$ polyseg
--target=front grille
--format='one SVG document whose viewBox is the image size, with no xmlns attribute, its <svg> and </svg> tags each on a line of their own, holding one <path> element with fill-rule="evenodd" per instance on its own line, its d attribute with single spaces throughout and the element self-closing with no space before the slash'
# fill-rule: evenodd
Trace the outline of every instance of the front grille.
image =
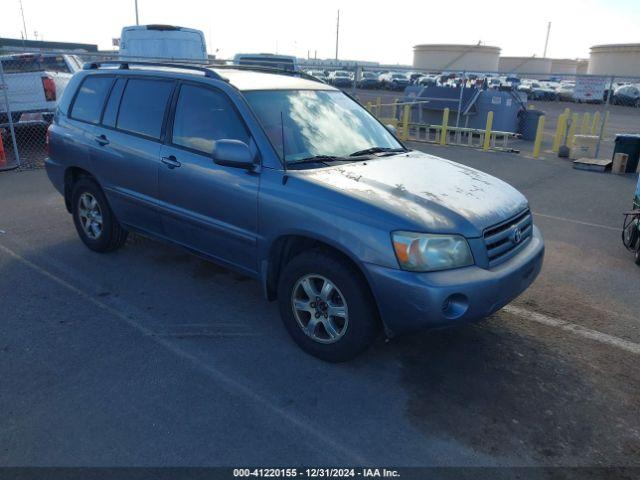
<svg viewBox="0 0 640 480">
<path fill-rule="evenodd" d="M 483 236 L 487 252 L 490 267 L 494 266 L 510 258 L 523 248 L 525 244 L 529 241 L 532 235 L 533 228 L 532 215 L 528 209 L 506 221 L 500 223 L 485 230 Z M 519 234 L 515 233 L 517 228 Z"/>
</svg>

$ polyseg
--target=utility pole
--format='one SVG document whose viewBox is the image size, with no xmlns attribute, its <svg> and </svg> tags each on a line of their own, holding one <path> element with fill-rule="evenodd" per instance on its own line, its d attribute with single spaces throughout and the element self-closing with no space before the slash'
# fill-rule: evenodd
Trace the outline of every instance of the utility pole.
<svg viewBox="0 0 640 480">
<path fill-rule="evenodd" d="M 139 25 L 139 21 L 138 6 L 138 0 L 135 0 L 135 9 L 136 25 Z"/>
<path fill-rule="evenodd" d="M 551 26 L 551 22 L 548 22 L 546 37 L 545 42 L 544 50 L 543 54 L 543 58 L 546 58 L 547 56 L 547 51 L 549 38 Z"/>
<path fill-rule="evenodd" d="M 335 55 L 335 59 L 338 60 L 339 42 L 339 33 L 340 15 L 340 11 L 338 8 L 337 16 L 336 35 L 336 40 Z"/>
<path fill-rule="evenodd" d="M 24 35 L 24 39 L 28 41 L 28 37 L 27 32 L 25 19 L 23 7 L 22 0 L 19 0 L 19 3 L 21 12 L 23 27 Z"/>
</svg>

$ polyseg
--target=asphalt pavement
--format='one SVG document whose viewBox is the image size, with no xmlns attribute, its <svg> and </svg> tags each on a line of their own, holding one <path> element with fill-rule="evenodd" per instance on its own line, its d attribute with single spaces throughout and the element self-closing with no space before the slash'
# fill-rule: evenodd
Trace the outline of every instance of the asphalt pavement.
<svg viewBox="0 0 640 480">
<path fill-rule="evenodd" d="M 630 207 L 636 178 L 572 170 L 569 163 L 556 159 L 535 160 L 516 155 L 420 144 L 415 147 L 475 167 L 509 181 L 526 195 L 548 246 L 543 271 L 534 285 L 511 305 L 479 324 L 378 342 L 356 361 L 333 366 L 306 355 L 289 339 L 273 303 L 264 302 L 259 284 L 175 248 L 133 235 L 121 251 L 102 255 L 89 251 L 80 242 L 61 199 L 42 171 L 0 172 L 0 466 L 264 466 L 269 465 L 510 466 L 640 466 L 640 332 L 638 284 L 640 271 L 620 242 L 621 212 Z"/>
</svg>

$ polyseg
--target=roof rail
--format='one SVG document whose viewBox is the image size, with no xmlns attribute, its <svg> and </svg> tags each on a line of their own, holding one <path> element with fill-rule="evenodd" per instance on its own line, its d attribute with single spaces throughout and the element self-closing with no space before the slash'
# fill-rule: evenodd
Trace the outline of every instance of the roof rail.
<svg viewBox="0 0 640 480">
<path fill-rule="evenodd" d="M 188 64 L 165 62 L 125 61 L 113 60 L 112 61 L 92 62 L 85 63 L 83 66 L 83 70 L 91 70 L 98 69 L 104 66 L 118 66 L 118 69 L 124 70 L 128 70 L 130 66 L 167 67 L 168 68 L 183 69 L 203 72 L 206 77 L 228 82 L 228 79 L 211 70 L 210 66 L 196 66 Z"/>
<path fill-rule="evenodd" d="M 320 79 L 302 71 L 274 67 L 270 67 L 258 65 L 249 65 L 227 64 L 209 64 L 207 67 L 217 69 L 233 69 L 253 71 L 293 76 L 295 76 L 320 83 L 327 83 Z"/>
</svg>

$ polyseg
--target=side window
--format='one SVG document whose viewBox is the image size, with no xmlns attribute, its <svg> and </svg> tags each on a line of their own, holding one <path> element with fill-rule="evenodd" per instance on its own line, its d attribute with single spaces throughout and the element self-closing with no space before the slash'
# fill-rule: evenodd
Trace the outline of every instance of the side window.
<svg viewBox="0 0 640 480">
<path fill-rule="evenodd" d="M 182 85 L 176 106 L 173 127 L 172 143 L 176 145 L 190 148 L 207 154 L 211 153 L 214 141 L 222 139 L 233 139 L 248 142 L 248 134 L 241 120 L 228 99 L 225 95 L 207 88 L 189 85 Z"/>
<path fill-rule="evenodd" d="M 120 100 L 127 80 L 123 78 L 118 78 L 111 91 L 103 116 L 102 123 L 106 126 L 111 127 L 115 127 Z"/>
<path fill-rule="evenodd" d="M 89 76 L 83 82 L 74 101 L 71 113 L 71 118 L 84 121 L 95 124 L 99 122 L 106 97 L 114 80 L 114 77 L 96 76 Z"/>
<path fill-rule="evenodd" d="M 160 139 L 163 120 L 167 103 L 174 86 L 174 81 L 129 78 L 120 104 L 120 108 L 117 118 L 117 128 L 150 137 L 156 139 Z"/>
</svg>

